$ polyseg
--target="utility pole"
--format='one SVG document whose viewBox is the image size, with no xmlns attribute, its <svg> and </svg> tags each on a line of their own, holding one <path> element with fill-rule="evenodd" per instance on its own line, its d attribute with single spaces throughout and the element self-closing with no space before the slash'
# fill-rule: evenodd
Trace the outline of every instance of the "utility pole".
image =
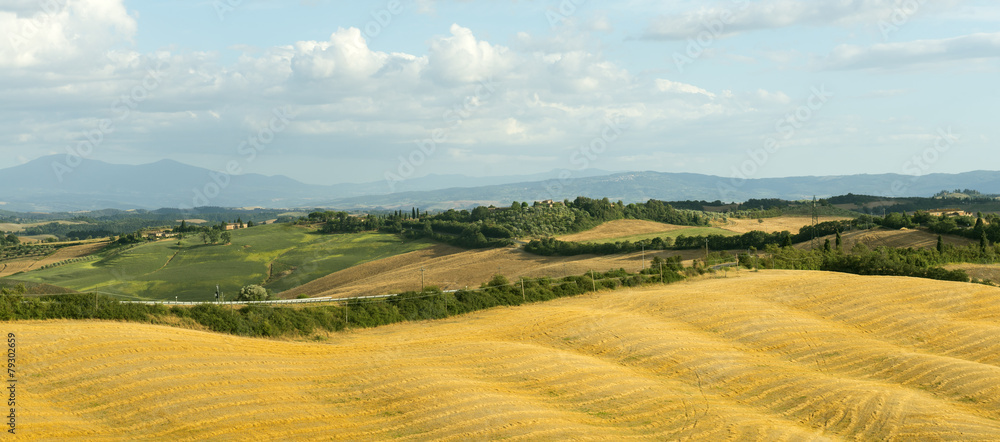
<svg viewBox="0 0 1000 442">
<path fill-rule="evenodd" d="M 707 237 L 705 240 L 705 266 L 707 269 L 708 265 L 708 261 L 709 245 L 709 241 Z"/>
<path fill-rule="evenodd" d="M 661 284 L 664 282 L 663 275 L 663 265 L 661 261 L 660 264 L 660 268 Z"/>
<path fill-rule="evenodd" d="M 641 244 L 642 256 L 642 266 L 641 270 L 644 270 L 644 243 Z"/>
<path fill-rule="evenodd" d="M 422 266 L 420 270 L 421 272 L 421 292 L 423 292 L 425 288 L 424 283 L 424 272 L 425 270 Z"/>
<path fill-rule="evenodd" d="M 593 290 L 594 291 L 596 292 L 596 281 L 594 273 L 595 272 L 591 269 L 592 280 Z"/>
<path fill-rule="evenodd" d="M 812 227 L 813 225 L 812 234 L 812 238 L 811 245 L 812 249 L 816 249 L 816 226 L 818 223 L 818 214 L 816 204 L 816 196 L 814 195 L 812 203 Z"/>
<path fill-rule="evenodd" d="M 524 280 L 522 276 L 520 279 L 521 284 L 522 298 L 523 303 L 524 302 L 526 302 L 525 291 L 524 284 Z"/>
</svg>

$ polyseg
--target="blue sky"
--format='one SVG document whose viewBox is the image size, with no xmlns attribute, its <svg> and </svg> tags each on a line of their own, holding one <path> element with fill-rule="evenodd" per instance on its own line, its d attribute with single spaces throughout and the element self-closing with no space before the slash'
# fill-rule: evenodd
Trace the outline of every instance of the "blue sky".
<svg viewBox="0 0 1000 442">
<path fill-rule="evenodd" d="M 0 169 L 53 154 L 134 164 L 170 159 L 210 169 L 285 175 L 310 183 L 397 181 L 430 174 L 507 175 L 588 168 L 690 172 L 742 178 L 869 173 L 926 174 L 1000 168 L 1000 127 L 994 122 L 1000 69 L 1000 6 L 988 1 L 855 0 L 585 1 L 346 1 L 206 0 L 198 1 L 12 0 L 0 8 Z"/>
</svg>

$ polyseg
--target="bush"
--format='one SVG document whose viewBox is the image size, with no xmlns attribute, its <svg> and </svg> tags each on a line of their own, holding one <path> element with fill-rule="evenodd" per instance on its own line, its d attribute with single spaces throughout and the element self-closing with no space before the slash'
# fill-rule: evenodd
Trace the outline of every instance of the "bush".
<svg viewBox="0 0 1000 442">
<path fill-rule="evenodd" d="M 266 289 L 259 285 L 253 284 L 242 287 L 236 300 L 239 301 L 263 301 L 268 299 L 268 294 Z"/>
</svg>

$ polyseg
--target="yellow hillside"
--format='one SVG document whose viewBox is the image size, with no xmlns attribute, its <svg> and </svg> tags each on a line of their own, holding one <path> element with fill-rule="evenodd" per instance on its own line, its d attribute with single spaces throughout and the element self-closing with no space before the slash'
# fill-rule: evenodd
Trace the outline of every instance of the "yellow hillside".
<svg viewBox="0 0 1000 442">
<path fill-rule="evenodd" d="M 23 437 L 67 439 L 121 437 L 167 440 L 204 439 L 445 439 L 449 440 L 594 438 L 780 440 L 829 439 L 1000 440 L 1000 289 L 977 285 L 892 277 L 866 277 L 818 272 L 752 271 L 733 276 L 629 291 L 620 290 L 513 308 L 500 308 L 442 321 L 404 324 L 334 335 L 327 342 L 309 343 L 249 339 L 149 325 L 64 321 L 3 324 L 18 336 L 18 365 L 22 371 L 18 392 L 18 431 Z"/>
<path fill-rule="evenodd" d="M 722 228 L 742 234 L 755 230 L 770 233 L 775 232 L 788 231 L 793 234 L 797 234 L 802 227 L 812 224 L 812 218 L 808 216 L 782 216 L 778 217 L 764 218 L 760 220 L 756 219 L 739 219 L 731 218 L 725 223 L 718 226 Z M 839 221 L 852 219 L 848 217 L 830 216 L 819 216 L 817 222 Z"/>
<path fill-rule="evenodd" d="M 583 232 L 561 236 L 557 239 L 564 241 L 583 242 L 624 237 L 632 235 L 662 233 L 687 227 L 650 221 L 626 219 L 628 220 L 617 220 L 608 222 L 601 224 L 594 228 Z"/>
</svg>

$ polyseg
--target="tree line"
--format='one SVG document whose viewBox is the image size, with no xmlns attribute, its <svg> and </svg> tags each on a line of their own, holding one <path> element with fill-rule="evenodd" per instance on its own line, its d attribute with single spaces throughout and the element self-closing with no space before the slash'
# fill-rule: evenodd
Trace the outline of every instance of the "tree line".
<svg viewBox="0 0 1000 442">
<path fill-rule="evenodd" d="M 409 238 L 427 238 L 466 248 L 481 248 L 511 245 L 515 239 L 525 236 L 551 235 L 583 231 L 605 222 L 620 219 L 639 219 L 681 225 L 707 225 L 711 218 L 700 212 L 675 209 L 662 201 L 650 200 L 645 203 L 626 204 L 609 200 L 579 197 L 572 201 L 566 200 L 551 205 L 539 202 L 529 205 L 525 202 L 514 202 L 508 207 L 494 207 L 480 206 L 471 210 L 453 210 L 432 214 L 413 208 L 409 214 L 403 211 L 379 214 L 353 215 L 346 212 L 320 211 L 311 213 L 300 221 L 306 223 L 322 223 L 320 231 L 324 233 L 355 233 L 367 231 L 402 234 Z"/>
</svg>

